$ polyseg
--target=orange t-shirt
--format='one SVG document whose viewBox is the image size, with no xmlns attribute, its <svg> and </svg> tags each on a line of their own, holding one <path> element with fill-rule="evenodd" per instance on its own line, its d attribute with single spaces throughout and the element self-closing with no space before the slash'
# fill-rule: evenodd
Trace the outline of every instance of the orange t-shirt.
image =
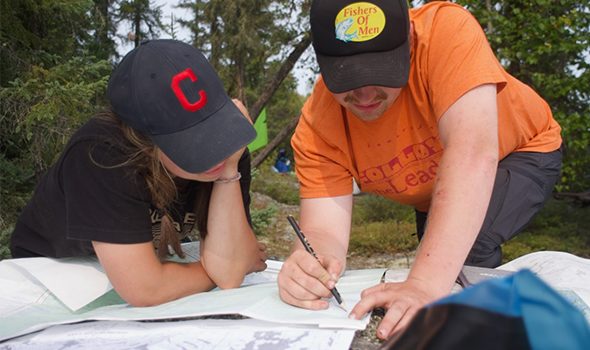
<svg viewBox="0 0 590 350">
<path fill-rule="evenodd" d="M 443 150 L 440 142 L 437 122 L 448 108 L 464 94 L 477 86 L 492 83 L 498 85 L 499 158 L 517 151 L 551 152 L 561 146 L 560 127 L 553 118 L 548 104 L 529 87 L 508 74 L 498 62 L 479 24 L 468 11 L 457 5 L 445 2 L 434 2 L 409 12 L 414 31 L 411 52 L 411 65 L 408 83 L 390 108 L 378 119 L 368 122 L 360 120 L 349 111 L 343 116 L 341 107 L 328 90 L 320 77 L 312 94 L 303 107 L 301 117 L 291 143 L 295 153 L 296 168 L 301 187 L 300 194 L 303 199 L 344 195 L 352 193 L 352 178 L 354 177 L 363 191 L 378 194 L 424 211 L 429 207 L 434 181 Z M 349 121 L 350 139 L 346 135 L 344 117 Z"/>
</svg>

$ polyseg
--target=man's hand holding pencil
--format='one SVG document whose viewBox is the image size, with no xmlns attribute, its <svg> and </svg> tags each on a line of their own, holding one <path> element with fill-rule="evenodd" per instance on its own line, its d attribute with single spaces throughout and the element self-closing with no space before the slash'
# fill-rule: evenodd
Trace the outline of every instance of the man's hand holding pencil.
<svg viewBox="0 0 590 350">
<path fill-rule="evenodd" d="M 341 307 L 348 312 L 343 304 L 340 295 L 335 287 L 344 266 L 335 256 L 316 254 L 296 223 L 293 218 L 288 218 L 301 243 L 284 263 L 278 278 L 280 296 L 283 301 L 289 304 L 300 307 L 313 310 L 326 309 L 329 307 L 330 299 L 333 297 L 335 304 Z"/>
</svg>

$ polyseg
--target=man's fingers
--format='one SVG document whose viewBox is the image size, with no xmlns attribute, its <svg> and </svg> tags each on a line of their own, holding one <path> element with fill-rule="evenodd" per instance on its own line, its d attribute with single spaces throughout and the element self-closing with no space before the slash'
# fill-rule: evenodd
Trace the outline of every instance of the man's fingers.
<svg viewBox="0 0 590 350">
<path fill-rule="evenodd" d="M 377 337 L 381 339 L 386 339 L 398 330 L 402 329 L 409 322 L 406 319 L 410 309 L 409 305 L 401 301 L 399 301 L 392 304 L 389 308 L 384 317 L 380 323 L 377 329 Z"/>
<path fill-rule="evenodd" d="M 335 281 L 330 274 L 324 267 L 321 262 L 310 254 L 304 251 L 300 251 L 293 253 L 298 255 L 298 259 L 295 260 L 300 269 L 308 275 L 316 279 L 327 288 L 330 289 L 335 286 Z"/>
<path fill-rule="evenodd" d="M 329 307 L 328 301 L 316 298 L 307 300 L 300 299 L 292 295 L 289 291 L 297 290 L 298 288 L 295 284 L 291 289 L 283 288 L 279 289 L 279 293 L 282 300 L 288 304 L 302 308 L 313 310 L 320 310 L 325 309 Z"/>
<path fill-rule="evenodd" d="M 321 296 L 309 290 L 305 283 L 311 283 L 309 282 L 301 282 L 305 280 L 310 280 L 312 284 L 317 283 L 320 289 L 327 289 L 320 282 L 313 278 L 312 278 L 301 271 L 297 272 L 287 269 L 286 271 L 283 265 L 283 269 L 279 275 L 279 294 L 282 300 L 287 303 L 296 306 L 304 308 L 317 310 L 328 308 L 328 301 L 321 300 Z"/>
<path fill-rule="evenodd" d="M 321 266 L 317 261 L 313 261 L 317 266 L 306 266 L 305 261 L 301 264 L 291 264 L 283 267 L 287 275 L 295 283 L 303 288 L 307 293 L 311 293 L 317 298 L 326 297 L 330 295 L 330 292 L 327 286 L 323 283 L 322 279 L 326 279 L 329 280 L 329 275 Z M 310 299 L 303 294 L 297 294 L 294 290 L 290 293 L 301 299 Z M 320 274 L 320 278 L 316 276 Z"/>
<path fill-rule="evenodd" d="M 402 318 L 391 330 L 388 336 L 389 337 L 390 337 L 394 334 L 402 331 L 408 326 L 415 316 L 419 309 L 414 308 L 410 307 L 406 312 Z"/>
<path fill-rule="evenodd" d="M 302 249 L 293 253 L 282 266 L 278 280 L 280 297 L 283 301 L 292 305 L 304 308 L 317 310 L 327 308 L 329 305 L 328 301 L 321 299 L 331 297 L 330 289 L 334 287 L 336 281 L 321 263 L 323 261 L 331 261 L 318 259 Z M 335 258 L 329 263 L 334 265 Z"/>
<path fill-rule="evenodd" d="M 339 278 L 343 268 L 342 264 L 340 261 L 333 257 L 319 256 L 318 259 L 320 263 L 328 273 L 332 282 L 336 282 Z"/>
<path fill-rule="evenodd" d="M 369 288 L 365 290 L 361 293 L 361 299 L 355 306 L 352 310 L 350 314 L 351 318 L 359 319 L 367 313 L 377 307 L 387 307 L 388 302 L 390 302 L 391 298 L 386 289 L 384 284 L 380 284 L 373 287 Z"/>
<path fill-rule="evenodd" d="M 387 290 L 392 288 L 390 284 L 386 283 L 380 283 L 376 285 L 363 290 L 361 293 L 361 298 L 364 298 L 369 296 L 369 295 L 377 293 L 386 292 Z"/>
</svg>

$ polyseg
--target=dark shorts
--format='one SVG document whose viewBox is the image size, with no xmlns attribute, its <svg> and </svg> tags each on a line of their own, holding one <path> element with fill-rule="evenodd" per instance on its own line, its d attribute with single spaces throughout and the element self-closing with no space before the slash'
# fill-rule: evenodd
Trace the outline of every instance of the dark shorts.
<svg viewBox="0 0 590 350">
<path fill-rule="evenodd" d="M 501 264 L 502 258 L 501 244 L 512 238 L 522 231 L 551 196 L 554 186 L 560 176 L 562 161 L 562 154 L 561 149 L 549 153 L 527 152 L 516 152 L 509 155 L 499 162 L 498 169 L 489 206 L 480 232 L 466 260 L 465 265 L 487 267 L 495 267 Z M 427 213 L 416 211 L 416 222 L 418 238 L 422 239 L 427 221 Z"/>
</svg>

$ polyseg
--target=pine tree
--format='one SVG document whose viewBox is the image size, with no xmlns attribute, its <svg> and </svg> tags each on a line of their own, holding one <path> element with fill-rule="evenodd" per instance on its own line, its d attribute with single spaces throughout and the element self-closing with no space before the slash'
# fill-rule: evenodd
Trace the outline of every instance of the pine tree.
<svg viewBox="0 0 590 350">
<path fill-rule="evenodd" d="M 161 21 L 162 15 L 161 6 L 155 5 L 154 1 L 146 0 L 121 0 L 114 17 L 117 24 L 125 23 L 129 25 L 130 30 L 127 35 L 127 39 L 134 42 L 134 47 L 139 46 L 140 42 L 144 40 L 153 39 L 159 37 L 160 31 L 166 27 Z"/>
</svg>

